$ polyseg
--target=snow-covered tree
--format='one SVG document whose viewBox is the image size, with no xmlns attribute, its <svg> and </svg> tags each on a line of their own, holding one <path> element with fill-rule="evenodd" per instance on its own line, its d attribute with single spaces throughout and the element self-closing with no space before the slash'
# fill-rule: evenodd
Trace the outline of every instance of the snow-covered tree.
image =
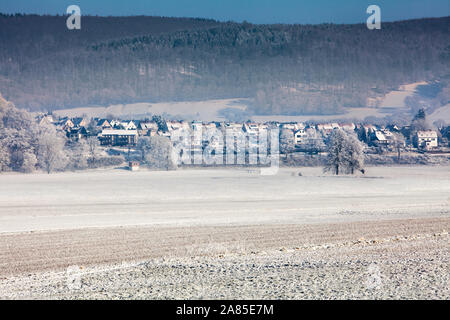
<svg viewBox="0 0 450 320">
<path fill-rule="evenodd" d="M 348 171 L 352 174 L 357 170 L 363 169 L 364 163 L 364 155 L 363 151 L 364 149 L 363 145 L 358 139 L 355 134 L 346 134 L 345 141 L 345 164 Z"/>
<path fill-rule="evenodd" d="M 393 145 L 397 152 L 397 160 L 398 164 L 400 162 L 401 152 L 405 145 L 405 137 L 400 133 L 395 132 L 394 134 L 393 132 Z"/>
<path fill-rule="evenodd" d="M 148 166 L 152 168 L 164 169 L 168 170 L 176 168 L 176 165 L 172 158 L 172 151 L 173 147 L 171 141 L 166 137 L 156 135 L 158 136 L 146 137 L 142 137 L 138 142 L 138 148 L 141 153 L 141 157 L 143 161 Z"/>
<path fill-rule="evenodd" d="M 8 171 L 10 167 L 10 156 L 8 147 L 5 145 L 3 140 L 1 138 L 0 140 L 0 172 L 4 171 Z"/>
<path fill-rule="evenodd" d="M 68 147 L 68 156 L 69 166 L 67 167 L 74 169 L 86 169 L 88 166 L 88 145 L 85 139 L 81 139 L 76 142 L 71 143 Z"/>
<path fill-rule="evenodd" d="M 5 128 L 0 131 L 0 143 L 6 151 L 7 156 L 6 154 L 5 158 L 9 156 L 9 160 L 6 160 L 11 170 L 25 172 L 30 172 L 34 170 L 34 168 L 30 166 L 30 161 L 26 162 L 26 167 L 24 167 L 24 159 L 32 160 L 32 156 L 26 154 L 35 154 L 35 148 L 33 131 L 32 126 L 26 130 L 22 129 Z"/>
<path fill-rule="evenodd" d="M 37 160 L 36 156 L 33 152 L 29 151 L 23 153 L 23 160 L 21 170 L 22 171 L 27 173 L 32 172 L 36 169 Z"/>
<path fill-rule="evenodd" d="M 342 172 L 346 165 L 346 134 L 341 130 L 335 130 L 331 132 L 328 138 L 327 145 L 327 150 L 328 154 L 326 164 L 324 171 L 328 171 L 332 172 L 337 175 Z"/>
<path fill-rule="evenodd" d="M 26 111 L 17 109 L 12 103 L 8 102 L 0 96 L 0 171 L 4 171 L 11 170 L 25 172 L 30 172 L 35 170 L 36 162 L 36 131 L 37 125 L 30 113 Z"/>
<path fill-rule="evenodd" d="M 145 162 L 146 155 L 150 152 L 152 146 L 150 137 L 144 136 L 139 139 L 136 148 L 137 146 L 137 148 L 141 154 L 141 161 L 144 162 Z"/>
<path fill-rule="evenodd" d="M 279 144 L 280 152 L 286 155 L 293 152 L 295 148 L 294 137 L 293 131 L 289 129 L 282 129 L 280 132 L 280 137 Z"/>
<path fill-rule="evenodd" d="M 431 124 L 429 123 L 424 109 L 422 107 L 418 112 L 413 119 L 411 123 L 411 135 L 413 135 L 418 131 L 422 131 L 431 130 L 432 128 Z"/>
<path fill-rule="evenodd" d="M 100 152 L 100 144 L 98 139 L 96 136 L 92 136 L 87 138 L 85 143 L 87 148 L 87 153 L 89 158 L 88 161 L 89 164 L 94 165 L 99 156 Z"/>
<path fill-rule="evenodd" d="M 349 134 L 339 129 L 335 129 L 328 138 L 327 145 L 327 149 L 328 153 L 326 165 L 323 171 L 329 171 L 337 175 L 341 173 L 349 173 L 354 174 L 355 170 L 362 170 L 364 163 L 363 145 L 354 134 Z"/>
<path fill-rule="evenodd" d="M 65 138 L 56 133 L 56 129 L 50 125 L 41 126 L 37 139 L 37 145 L 38 165 L 48 173 L 50 173 L 56 170 L 61 170 L 66 166 L 67 162 L 67 156 L 64 148 L 65 144 Z"/>
</svg>

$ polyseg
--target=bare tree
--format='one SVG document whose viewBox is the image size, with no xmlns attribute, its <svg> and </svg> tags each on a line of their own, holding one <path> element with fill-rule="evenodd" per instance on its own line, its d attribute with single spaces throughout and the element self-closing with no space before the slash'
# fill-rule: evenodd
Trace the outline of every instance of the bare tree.
<svg viewBox="0 0 450 320">
<path fill-rule="evenodd" d="M 403 149 L 405 145 L 405 137 L 400 133 L 393 133 L 393 145 L 397 152 L 397 163 L 401 162 L 400 161 L 402 147 Z"/>
<path fill-rule="evenodd" d="M 74 169 L 84 169 L 88 167 L 88 145 L 85 139 L 81 139 L 76 142 L 72 143 L 71 143 L 70 147 L 69 156 L 70 167 Z"/>
<path fill-rule="evenodd" d="M 337 175 L 341 172 L 342 168 L 346 165 L 346 134 L 341 130 L 334 130 L 328 138 L 327 145 L 327 151 L 328 153 L 326 165 L 324 168 L 324 171 L 330 171 Z"/>
<path fill-rule="evenodd" d="M 149 167 L 169 170 L 170 169 L 175 169 L 176 165 L 172 158 L 172 149 L 173 149 L 171 141 L 167 137 L 159 136 L 154 136 L 152 137 L 142 137 L 138 142 L 138 149 L 141 153 L 141 157 L 142 161 L 146 163 Z"/>
<path fill-rule="evenodd" d="M 345 142 L 345 146 L 346 166 L 348 171 L 352 174 L 354 174 L 355 170 L 362 170 L 364 165 L 364 156 L 363 149 L 364 149 L 363 145 L 354 134 L 346 134 Z"/>
<path fill-rule="evenodd" d="M 29 150 L 28 151 L 23 153 L 22 171 L 25 172 L 32 172 L 36 169 L 36 165 L 38 161 L 35 154 Z"/>
<path fill-rule="evenodd" d="M 99 141 L 97 137 L 95 136 L 91 136 L 86 139 L 87 149 L 87 151 L 89 156 L 88 163 L 92 166 L 94 165 L 98 158 L 100 151 L 99 145 Z"/>
<path fill-rule="evenodd" d="M 340 173 L 349 173 L 354 174 L 355 170 L 363 170 L 364 161 L 363 146 L 356 136 L 352 134 L 348 134 L 341 130 L 337 129 L 332 132 L 329 137 L 327 143 L 327 149 L 328 153 L 326 165 L 323 171 L 330 171 L 337 175 Z"/>
<path fill-rule="evenodd" d="M 0 139 L 0 172 L 2 171 L 6 171 L 9 169 L 10 163 L 10 157 L 9 150 L 6 144 L 2 143 L 4 142 L 3 139 Z"/>
<path fill-rule="evenodd" d="M 46 126 L 40 131 L 37 139 L 37 143 L 38 165 L 49 173 L 50 173 L 56 170 L 64 168 L 67 162 L 67 157 L 64 150 L 65 141 L 64 138 L 56 133 L 54 127 Z"/>
<path fill-rule="evenodd" d="M 144 162 L 145 162 L 146 155 L 151 151 L 152 146 L 151 137 L 145 136 L 139 139 L 136 147 L 141 154 L 141 161 Z"/>
<path fill-rule="evenodd" d="M 293 152 L 295 148 L 294 141 L 294 135 L 292 130 L 288 129 L 282 129 L 280 132 L 280 137 L 279 144 L 280 152 L 285 154 L 287 160 L 287 154 Z"/>
</svg>

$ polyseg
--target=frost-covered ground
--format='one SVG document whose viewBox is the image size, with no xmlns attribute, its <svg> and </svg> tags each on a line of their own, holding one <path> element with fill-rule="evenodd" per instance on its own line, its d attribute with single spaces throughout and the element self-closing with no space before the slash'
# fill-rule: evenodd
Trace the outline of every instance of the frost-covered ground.
<svg viewBox="0 0 450 320">
<path fill-rule="evenodd" d="M 282 168 L 275 176 L 262 176 L 257 169 L 220 169 L 180 170 L 168 172 L 105 170 L 51 174 L 0 174 L 0 298 L 143 298 L 147 299 L 176 298 L 412 298 L 449 299 L 450 249 L 450 167 L 374 167 L 367 169 L 366 175 L 337 177 L 323 174 L 320 168 Z M 80 279 L 78 287 L 71 284 L 74 279 Z"/>
<path fill-rule="evenodd" d="M 332 176 L 323 174 L 319 168 L 281 169 L 276 176 L 260 176 L 257 170 L 235 169 L 181 170 L 166 172 L 111 170 L 70 173 L 18 175 L 14 174 L 0 174 L 0 232 L 9 232 L 134 225 L 200 225 L 339 222 L 399 218 L 423 216 L 449 216 L 450 167 L 401 167 L 383 168 L 368 168 L 365 176 Z M 302 172 L 303 176 L 299 177 L 297 172 Z"/>
<path fill-rule="evenodd" d="M 1 236 L 0 298 L 93 299 L 275 299 L 345 299 L 350 298 L 417 299 L 450 299 L 450 263 L 449 236 L 450 218 L 331 224 L 229 227 L 151 228 L 90 229 L 82 231 L 65 231 Z"/>
</svg>

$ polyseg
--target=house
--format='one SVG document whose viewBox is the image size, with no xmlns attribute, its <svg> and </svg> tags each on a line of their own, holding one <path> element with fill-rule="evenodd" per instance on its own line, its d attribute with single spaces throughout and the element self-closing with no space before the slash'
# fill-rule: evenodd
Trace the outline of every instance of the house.
<svg viewBox="0 0 450 320">
<path fill-rule="evenodd" d="M 392 139 L 394 135 L 393 134 L 389 129 L 385 128 L 384 128 L 382 129 L 381 130 L 381 131 L 387 139 Z"/>
<path fill-rule="evenodd" d="M 154 136 L 158 130 L 158 126 L 155 122 L 145 121 L 141 121 L 139 124 L 137 129 L 140 136 Z"/>
<path fill-rule="evenodd" d="M 110 120 L 109 122 L 112 128 L 114 128 L 120 126 L 121 122 L 122 121 L 116 120 L 112 119 L 114 120 Z"/>
<path fill-rule="evenodd" d="M 303 128 L 294 132 L 294 141 L 295 145 L 297 145 L 301 144 L 304 139 L 307 135 L 305 128 Z"/>
<path fill-rule="evenodd" d="M 216 155 L 216 152 L 223 153 L 224 145 L 224 140 L 217 136 L 211 136 L 209 140 L 202 141 L 202 147 L 204 146 L 206 147 L 207 145 L 210 149 L 216 151 L 214 152 Z"/>
<path fill-rule="evenodd" d="M 380 146 L 386 146 L 389 144 L 389 140 L 388 140 L 383 132 L 379 130 L 377 130 L 373 132 L 372 137 L 372 141 L 375 145 Z"/>
<path fill-rule="evenodd" d="M 244 129 L 246 132 L 253 131 L 258 131 L 259 129 L 259 125 L 256 123 L 247 122 L 245 123 L 244 124 Z"/>
<path fill-rule="evenodd" d="M 199 130 L 201 131 L 203 127 L 203 123 L 200 121 L 192 121 L 191 125 L 191 129 L 195 131 Z"/>
<path fill-rule="evenodd" d="M 363 127 L 366 132 L 367 135 L 372 134 L 377 130 L 376 126 L 370 124 L 366 124 L 364 125 L 363 126 Z"/>
<path fill-rule="evenodd" d="M 72 141 L 78 141 L 82 138 L 86 138 L 87 136 L 87 131 L 85 127 L 78 127 L 74 128 L 71 128 L 69 132 L 67 132 L 67 137 Z"/>
<path fill-rule="evenodd" d="M 258 135 L 259 131 L 259 127 L 257 123 L 250 123 L 246 122 L 248 123 L 244 123 L 243 127 L 243 131 L 247 133 L 248 136 L 256 137 Z"/>
<path fill-rule="evenodd" d="M 64 131 L 69 132 L 75 125 L 70 118 L 66 117 L 65 117 L 61 119 L 60 119 L 58 123 L 56 124 L 59 130 L 60 130 Z"/>
<path fill-rule="evenodd" d="M 110 123 L 107 119 L 98 119 L 96 125 L 96 127 L 103 129 L 111 128 L 112 127 Z"/>
<path fill-rule="evenodd" d="M 426 131 L 418 131 L 415 136 L 414 138 L 415 142 L 417 148 L 430 149 L 438 147 L 438 139 L 437 132 L 432 130 L 428 130 Z"/>
<path fill-rule="evenodd" d="M 170 132 L 166 131 L 164 131 L 158 130 L 156 134 L 160 136 L 162 136 L 166 137 L 170 139 L 171 135 Z"/>
<path fill-rule="evenodd" d="M 331 123 L 332 128 L 335 129 L 339 129 L 340 127 L 341 126 L 337 123 Z"/>
<path fill-rule="evenodd" d="M 167 127 L 169 131 L 181 130 L 182 129 L 188 130 L 189 129 L 189 125 L 187 122 L 181 121 L 167 121 Z"/>
<path fill-rule="evenodd" d="M 215 122 L 211 122 L 203 124 L 203 128 L 206 130 L 213 130 L 217 129 L 217 126 Z"/>
<path fill-rule="evenodd" d="M 124 121 L 120 123 L 120 127 L 124 129 L 125 130 L 137 130 L 137 127 L 135 123 L 131 120 L 129 121 Z"/>
<path fill-rule="evenodd" d="M 392 132 L 400 132 L 401 130 L 402 129 L 398 126 L 394 124 L 390 124 L 392 125 L 388 125 L 387 128 L 389 130 Z"/>
<path fill-rule="evenodd" d="M 295 124 L 295 128 L 296 130 L 305 129 L 306 127 L 306 125 L 304 123 L 300 122 L 299 122 Z"/>
<path fill-rule="evenodd" d="M 316 154 L 325 150 L 325 144 L 324 137 L 320 134 L 319 134 L 314 127 L 307 127 L 304 131 L 299 133 L 295 136 L 296 140 L 296 146 L 297 150 L 311 154 Z"/>
<path fill-rule="evenodd" d="M 324 135 L 327 135 L 331 133 L 335 127 L 334 125 L 338 125 L 336 124 L 317 124 L 316 129 Z"/>
<path fill-rule="evenodd" d="M 259 139 L 263 139 L 266 135 L 267 134 L 268 126 L 267 124 L 246 122 L 243 126 L 243 130 L 246 134 L 249 143 L 251 143 L 252 147 L 257 146 L 258 144 Z"/>
<path fill-rule="evenodd" d="M 136 145 L 138 137 L 137 130 L 126 130 L 104 129 L 99 136 L 102 145 L 123 146 Z"/>
<path fill-rule="evenodd" d="M 54 117 L 50 114 L 43 114 L 45 115 L 38 116 L 37 120 L 39 125 L 49 124 L 53 124 L 55 121 Z"/>
<path fill-rule="evenodd" d="M 83 117 L 76 117 L 78 118 L 73 118 L 72 121 L 74 125 L 74 127 L 87 127 L 89 123 L 88 119 Z"/>
<path fill-rule="evenodd" d="M 243 128 L 243 125 L 240 123 L 230 123 L 228 122 L 224 124 L 225 131 L 226 130 L 230 130 L 234 132 L 241 132 Z"/>
<path fill-rule="evenodd" d="M 355 124 L 353 123 L 342 123 L 344 124 L 340 124 L 340 128 L 344 130 L 345 131 L 346 131 L 350 132 L 355 130 L 356 128 Z"/>
<path fill-rule="evenodd" d="M 282 123 L 280 127 L 281 129 L 290 130 L 294 131 L 298 129 L 296 124 L 294 123 Z"/>
</svg>

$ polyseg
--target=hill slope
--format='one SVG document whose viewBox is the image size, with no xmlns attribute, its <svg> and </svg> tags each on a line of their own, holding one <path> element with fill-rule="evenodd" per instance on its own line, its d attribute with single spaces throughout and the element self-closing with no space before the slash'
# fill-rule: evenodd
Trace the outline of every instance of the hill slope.
<svg viewBox="0 0 450 320">
<path fill-rule="evenodd" d="M 255 114 L 334 114 L 342 112 L 344 107 L 366 107 L 368 97 L 376 97 L 405 83 L 427 80 L 443 81 L 445 87 L 450 73 L 450 17 L 384 23 L 381 30 L 368 30 L 364 24 L 350 25 L 259 25 L 217 22 L 210 20 L 148 17 L 83 17 L 81 31 L 70 31 L 65 28 L 65 17 L 27 16 L 0 16 L 0 86 L 0 90 L 8 100 L 14 101 L 16 105 L 36 110 L 99 104 L 192 100 L 244 97 L 254 98 L 252 110 Z"/>
</svg>

